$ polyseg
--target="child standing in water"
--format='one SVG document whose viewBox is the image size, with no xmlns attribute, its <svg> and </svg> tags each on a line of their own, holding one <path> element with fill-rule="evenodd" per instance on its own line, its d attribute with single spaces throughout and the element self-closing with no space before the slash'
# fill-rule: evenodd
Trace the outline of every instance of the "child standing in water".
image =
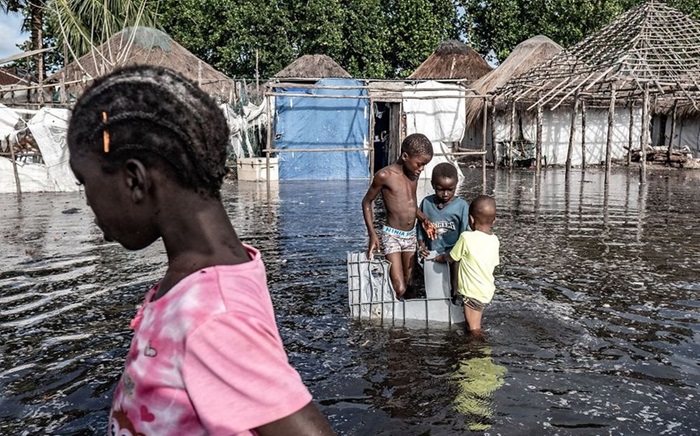
<svg viewBox="0 0 700 436">
<path fill-rule="evenodd" d="M 174 72 L 154 66 L 128 67 L 96 80 L 75 105 L 68 131 L 71 169 L 85 190 L 85 196 L 106 239 L 116 241 L 129 250 L 143 249 L 162 237 L 169 263 L 163 279 L 148 291 L 143 304 L 131 324 L 134 334 L 124 371 L 115 392 L 110 415 L 109 434 L 130 430 L 132 434 L 164 435 L 175 434 L 255 434 L 280 435 L 333 434 L 332 430 L 312 401 L 311 395 L 288 361 L 276 324 L 260 252 L 240 242 L 219 197 L 225 170 L 224 164 L 229 131 L 222 112 L 208 95 Z"/>
<path fill-rule="evenodd" d="M 397 298 L 403 299 L 412 277 L 417 245 L 416 232 L 416 217 L 420 220 L 423 226 L 432 233 L 433 225 L 418 208 L 416 196 L 417 185 L 420 174 L 433 157 L 432 144 L 426 136 L 421 134 L 412 134 L 405 138 L 401 146 L 401 155 L 395 163 L 384 168 L 377 172 L 362 202 L 363 214 L 369 237 L 367 256 L 371 260 L 374 250 L 379 250 L 379 238 L 374 229 L 372 202 L 381 192 L 386 213 L 386 222 L 382 230 L 382 242 L 387 260 L 391 263 L 390 274 L 392 285 Z"/>
<path fill-rule="evenodd" d="M 450 252 L 439 255 L 432 260 L 439 262 L 459 262 L 459 285 L 458 290 L 463 299 L 464 311 L 470 333 L 476 338 L 483 339 L 483 333 L 481 327 L 482 314 L 487 304 L 491 301 L 495 291 L 494 269 L 499 263 L 499 240 L 492 232 L 492 227 L 495 221 L 496 211 L 495 201 L 490 196 L 481 195 L 472 201 L 469 208 L 469 221 L 472 231 L 463 232 L 456 244 Z"/>
<path fill-rule="evenodd" d="M 431 177 L 431 184 L 436 193 L 426 197 L 421 201 L 420 209 L 427 218 L 434 224 L 436 232 L 436 239 L 430 239 L 424 229 L 420 227 L 417 234 L 419 253 L 422 258 L 427 258 L 430 251 L 434 251 L 439 255 L 450 251 L 454 246 L 463 232 L 469 230 L 469 203 L 455 195 L 458 179 L 457 169 L 453 163 L 443 162 L 434 167 Z M 451 284 L 452 295 L 454 298 L 458 288 L 457 271 L 457 264 L 450 264 Z"/>
</svg>

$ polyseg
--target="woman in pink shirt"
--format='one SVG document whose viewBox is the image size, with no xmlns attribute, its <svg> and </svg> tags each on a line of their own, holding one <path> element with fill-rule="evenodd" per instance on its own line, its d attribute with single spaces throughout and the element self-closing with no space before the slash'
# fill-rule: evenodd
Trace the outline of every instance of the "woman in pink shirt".
<svg viewBox="0 0 700 436">
<path fill-rule="evenodd" d="M 135 334 L 111 408 L 109 433 L 154 435 L 243 434 L 283 435 L 334 434 L 332 429 L 314 404 L 298 373 L 290 366 L 277 328 L 259 251 L 240 242 L 219 197 L 229 132 L 223 113 L 205 92 L 172 71 L 150 66 L 127 67 L 95 81 L 75 105 L 68 132 L 71 169 L 84 188 L 86 197 L 107 240 L 115 240 L 129 250 L 140 250 L 162 237 L 168 257 L 168 268 L 162 280 L 146 293 L 144 302 L 131 324 Z"/>
</svg>

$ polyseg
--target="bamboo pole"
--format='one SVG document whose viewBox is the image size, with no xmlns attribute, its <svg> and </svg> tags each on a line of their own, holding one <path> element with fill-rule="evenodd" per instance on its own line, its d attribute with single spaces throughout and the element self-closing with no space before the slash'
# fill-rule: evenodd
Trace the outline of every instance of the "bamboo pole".
<svg viewBox="0 0 700 436">
<path fill-rule="evenodd" d="M 539 175 L 541 169 L 542 149 L 543 119 L 542 106 L 538 104 L 537 109 L 537 119 L 536 142 L 536 155 L 535 157 L 536 161 L 536 171 Z"/>
<path fill-rule="evenodd" d="M 586 170 L 586 104 L 585 100 L 581 100 L 581 125 L 582 130 L 581 135 L 582 136 L 581 143 L 581 150 L 582 162 L 581 166 L 582 170 Z"/>
<path fill-rule="evenodd" d="M 629 113 L 629 122 L 628 143 L 627 162 L 627 166 L 631 166 L 632 147 L 633 143 L 633 139 L 634 117 L 634 104 L 630 102 Z"/>
<path fill-rule="evenodd" d="M 677 118 L 677 109 L 678 101 L 675 99 L 672 112 L 672 120 L 668 146 L 667 157 L 667 164 L 671 166 L 671 159 L 673 147 L 673 142 L 676 128 Z"/>
<path fill-rule="evenodd" d="M 491 109 L 489 112 L 489 118 L 490 130 L 492 145 L 492 157 L 494 166 L 494 170 L 496 168 L 499 162 L 499 158 L 498 153 L 499 155 L 498 147 L 496 139 L 495 126 L 495 96 L 492 99 Z"/>
<path fill-rule="evenodd" d="M 615 84 L 611 83 L 610 105 L 608 112 L 608 120 L 606 144 L 605 167 L 605 185 L 609 184 L 611 170 L 612 148 L 615 110 L 616 96 L 616 91 Z"/>
<path fill-rule="evenodd" d="M 511 106 L 510 121 L 510 131 L 509 136 L 510 134 L 508 149 L 508 163 L 509 169 L 513 169 L 513 147 L 515 139 L 514 138 L 515 134 L 514 129 L 515 131 L 515 112 L 516 110 L 515 103 L 514 100 Z"/>
<path fill-rule="evenodd" d="M 641 139 L 640 141 L 641 153 L 640 180 L 641 184 L 646 182 L 646 149 L 648 144 L 649 128 L 649 87 L 648 83 L 645 83 L 644 88 L 643 100 L 642 117 Z"/>
<path fill-rule="evenodd" d="M 569 140 L 567 153 L 566 164 L 566 175 L 570 172 L 572 164 L 572 159 L 576 122 L 576 118 L 578 110 L 579 104 L 579 96 L 577 91 L 574 97 L 574 102 L 571 114 L 571 118 Z"/>
</svg>

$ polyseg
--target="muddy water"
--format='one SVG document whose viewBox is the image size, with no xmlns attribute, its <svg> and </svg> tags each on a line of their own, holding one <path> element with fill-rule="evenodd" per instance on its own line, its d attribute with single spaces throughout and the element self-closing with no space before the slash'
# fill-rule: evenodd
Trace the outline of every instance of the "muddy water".
<svg viewBox="0 0 700 436">
<path fill-rule="evenodd" d="M 367 182 L 292 182 L 270 189 L 251 183 L 232 184 L 225 189 L 224 201 L 243 240 L 262 249 L 280 329 L 291 359 L 336 429 L 343 434 L 458 434 L 471 431 L 493 434 L 691 434 L 700 432 L 700 241 L 697 237 L 700 209 L 700 172 L 650 171 L 648 184 L 640 185 L 635 174 L 619 169 L 605 190 L 602 172 L 573 173 L 568 183 L 560 170 L 547 170 L 539 179 L 530 171 L 488 173 L 487 186 L 482 188 L 480 170 L 468 170 L 459 192 L 469 199 L 483 190 L 495 196 L 499 207 L 495 230 L 502 241 L 502 265 L 497 273 L 497 294 L 483 319 L 490 336 L 486 344 L 469 344 L 460 330 L 387 329 L 348 320 L 345 252 L 363 250 L 367 241 L 359 207 Z M 104 432 L 111 394 L 120 373 L 130 338 L 128 323 L 148 286 L 164 272 L 164 255 L 161 243 L 135 254 L 103 241 L 80 194 L 53 195 L 0 196 L 0 434 L 83 434 Z"/>
</svg>

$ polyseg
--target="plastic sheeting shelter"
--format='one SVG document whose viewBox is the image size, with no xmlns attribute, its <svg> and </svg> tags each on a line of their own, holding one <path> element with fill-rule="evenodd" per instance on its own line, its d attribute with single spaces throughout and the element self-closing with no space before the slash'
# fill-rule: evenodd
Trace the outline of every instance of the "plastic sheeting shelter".
<svg viewBox="0 0 700 436">
<path fill-rule="evenodd" d="M 465 323 L 463 308 L 451 303 L 450 294 L 450 277 L 448 264 L 425 262 L 424 276 L 425 280 L 426 297 L 401 301 L 396 299 L 390 281 L 389 269 L 391 263 L 382 259 L 368 260 L 365 253 L 347 253 L 348 281 L 348 299 L 351 315 L 354 319 L 374 320 L 390 326 L 448 326 Z"/>
<path fill-rule="evenodd" d="M 333 98 L 332 96 L 355 97 L 366 97 L 366 90 L 361 88 L 362 82 L 349 79 L 321 79 L 314 88 L 275 88 L 276 93 L 322 95 L 330 97 L 304 97 L 277 95 L 275 99 L 275 148 L 282 150 L 299 150 L 278 153 L 279 161 L 279 180 L 325 180 L 364 179 L 369 178 L 369 163 L 367 151 L 306 152 L 302 150 L 317 149 L 328 149 L 367 148 L 369 123 L 369 100 L 365 98 Z M 356 89 L 330 89 L 322 87 L 359 87 Z"/>
<path fill-rule="evenodd" d="M 31 132 L 41 153 L 43 164 L 24 160 L 20 154 L 17 160 L 17 174 L 20 184 L 21 192 L 57 192 L 78 191 L 79 187 L 69 167 L 69 157 L 66 136 L 69 114 L 69 109 L 41 108 L 27 123 L 27 127 Z M 15 181 L 13 164 L 10 159 L 2 157 L 0 161 L 0 193 L 14 193 L 17 189 Z M 1 131 L 3 135 L 16 136 L 14 128 L 10 131 L 8 126 L 17 122 L 21 117 L 10 108 L 0 107 Z"/>
</svg>

